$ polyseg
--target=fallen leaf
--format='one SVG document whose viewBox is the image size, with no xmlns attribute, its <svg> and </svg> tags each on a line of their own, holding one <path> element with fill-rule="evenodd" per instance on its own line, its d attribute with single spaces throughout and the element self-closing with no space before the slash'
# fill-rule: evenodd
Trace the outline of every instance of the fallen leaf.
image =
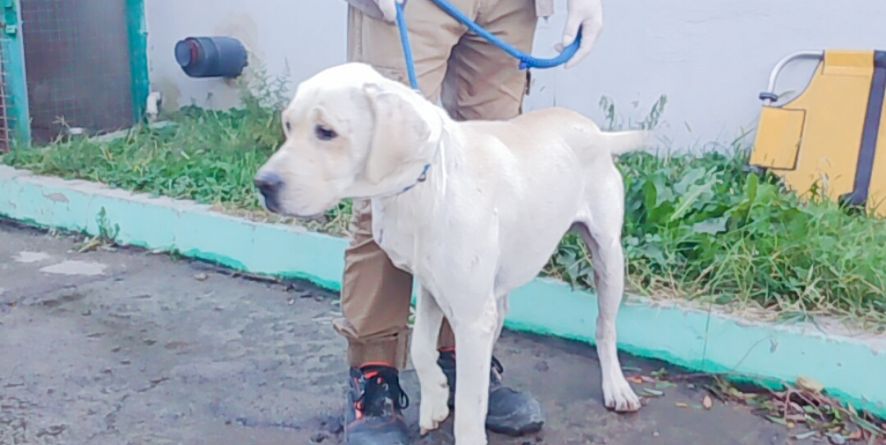
<svg viewBox="0 0 886 445">
<path fill-rule="evenodd" d="M 642 375 L 640 377 L 643 382 L 648 383 L 655 383 L 656 381 L 656 380 L 648 376 Z"/>
<path fill-rule="evenodd" d="M 846 438 L 842 435 L 838 433 L 832 433 L 827 435 L 830 442 L 834 445 L 842 445 L 846 443 Z"/>
<path fill-rule="evenodd" d="M 786 416 L 786 419 L 795 422 L 802 423 L 806 421 L 806 417 L 805 414 L 793 414 Z"/>
<path fill-rule="evenodd" d="M 767 415 L 766 418 L 772 422 L 783 426 L 787 427 L 788 425 L 786 421 L 780 417 L 771 415 Z"/>
<path fill-rule="evenodd" d="M 642 391 L 645 395 L 648 395 L 654 397 L 660 397 L 664 396 L 664 392 L 662 391 L 657 390 L 649 388 L 643 388 Z"/>
<path fill-rule="evenodd" d="M 808 414 L 813 414 L 819 416 L 817 417 L 822 417 L 823 415 L 821 411 L 818 408 L 811 405 L 807 405 L 803 406 L 803 411 Z"/>
<path fill-rule="evenodd" d="M 796 382 L 796 386 L 801 389 L 810 391 L 816 393 L 820 393 L 824 388 L 823 384 L 813 379 L 803 376 L 799 376 Z"/>
<path fill-rule="evenodd" d="M 637 376 L 630 376 L 625 379 L 632 383 L 637 384 L 643 384 L 643 379 Z"/>
<path fill-rule="evenodd" d="M 875 433 L 880 433 L 876 425 L 860 417 L 856 417 L 854 420 L 857 426 L 870 432 Z"/>
<path fill-rule="evenodd" d="M 846 437 L 848 440 L 853 441 L 862 439 L 862 432 L 861 430 L 857 430 L 852 433 Z"/>
<path fill-rule="evenodd" d="M 815 431 L 809 431 L 803 433 L 797 434 L 793 436 L 794 439 L 803 440 L 810 438 L 816 435 L 818 433 Z"/>
<path fill-rule="evenodd" d="M 94 250 L 100 246 L 102 242 L 99 238 L 94 238 L 84 244 L 78 249 L 78 253 L 86 253 Z"/>
<path fill-rule="evenodd" d="M 733 387 L 729 387 L 728 390 L 729 395 L 735 398 L 742 400 L 747 400 L 752 398 L 752 396 L 753 395 L 744 393 Z"/>
<path fill-rule="evenodd" d="M 711 397 L 709 395 L 705 395 L 703 399 L 702 405 L 706 410 L 710 410 L 712 408 L 713 404 Z"/>
<path fill-rule="evenodd" d="M 675 402 L 675 406 L 681 408 L 687 408 L 690 406 L 686 403 L 682 402 Z"/>
<path fill-rule="evenodd" d="M 209 278 L 207 274 L 205 273 L 198 273 L 194 275 L 194 278 L 199 281 L 204 281 L 208 279 Z"/>
</svg>

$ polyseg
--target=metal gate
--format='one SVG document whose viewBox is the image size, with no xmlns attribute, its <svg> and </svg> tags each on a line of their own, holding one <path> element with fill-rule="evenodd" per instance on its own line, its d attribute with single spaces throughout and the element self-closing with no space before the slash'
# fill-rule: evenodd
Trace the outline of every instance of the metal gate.
<svg viewBox="0 0 886 445">
<path fill-rule="evenodd" d="M 3 48 L 0 46 L 0 152 L 8 151 L 11 147 L 10 138 L 9 134 L 10 130 L 8 123 L 6 83 L 5 62 L 3 55 Z"/>
<path fill-rule="evenodd" d="M 142 118 L 149 87 L 147 60 L 147 37 L 144 18 L 144 0 L 0 0 L 0 153 L 14 146 L 26 147 L 33 141 L 40 143 L 49 142 L 69 127 L 78 127 L 92 134 L 128 127 Z"/>
<path fill-rule="evenodd" d="M 17 0 L 0 0 L 0 46 L 0 152 L 7 151 L 13 146 L 13 142 L 17 140 L 30 141 L 27 113 L 27 97 L 26 93 L 22 43 L 19 25 L 20 19 Z"/>
<path fill-rule="evenodd" d="M 127 5 L 125 0 L 20 0 L 32 137 L 35 143 L 47 143 L 73 126 L 92 134 L 125 128 L 133 124 L 132 78 L 127 20 Z"/>
</svg>

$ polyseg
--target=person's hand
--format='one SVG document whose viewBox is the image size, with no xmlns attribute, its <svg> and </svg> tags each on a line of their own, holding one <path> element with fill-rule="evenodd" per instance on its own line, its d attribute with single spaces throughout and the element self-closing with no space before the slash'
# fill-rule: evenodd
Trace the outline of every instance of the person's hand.
<svg viewBox="0 0 886 445">
<path fill-rule="evenodd" d="M 396 21 L 396 3 L 403 3 L 403 0 L 373 0 L 376 4 L 381 12 L 385 21 L 392 23 Z"/>
<path fill-rule="evenodd" d="M 573 43 L 580 28 L 582 33 L 582 41 L 580 47 L 573 57 L 566 65 L 567 69 L 575 66 L 588 55 L 602 29 L 602 0 L 568 0 L 568 15 L 561 43 L 557 44 L 557 50 L 562 52 L 564 48 Z"/>
</svg>

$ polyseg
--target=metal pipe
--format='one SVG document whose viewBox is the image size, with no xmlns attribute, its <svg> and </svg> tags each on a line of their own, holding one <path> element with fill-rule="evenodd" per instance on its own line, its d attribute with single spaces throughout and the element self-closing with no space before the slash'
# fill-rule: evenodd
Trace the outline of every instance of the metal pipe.
<svg viewBox="0 0 886 445">
<path fill-rule="evenodd" d="M 779 97 L 775 92 L 778 77 L 785 66 L 791 62 L 801 59 L 815 59 L 822 60 L 825 52 L 820 50 L 816 51 L 809 50 L 811 51 L 801 51 L 793 53 L 785 57 L 778 62 L 770 73 L 769 81 L 767 90 L 760 93 L 759 98 L 766 104 L 770 104 L 777 101 Z"/>
</svg>

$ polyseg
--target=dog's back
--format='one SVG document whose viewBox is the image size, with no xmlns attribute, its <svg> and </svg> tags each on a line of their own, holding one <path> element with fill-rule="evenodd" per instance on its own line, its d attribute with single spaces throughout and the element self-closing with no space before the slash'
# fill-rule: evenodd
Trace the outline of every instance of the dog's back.
<svg viewBox="0 0 886 445">
<path fill-rule="evenodd" d="M 564 139 L 582 160 L 590 160 L 602 154 L 616 156 L 643 148 L 650 138 L 650 134 L 645 131 L 629 131 L 607 132 L 601 130 L 592 120 L 577 112 L 563 108 L 554 107 L 526 113 L 511 120 L 513 124 L 530 131 Z"/>
</svg>

